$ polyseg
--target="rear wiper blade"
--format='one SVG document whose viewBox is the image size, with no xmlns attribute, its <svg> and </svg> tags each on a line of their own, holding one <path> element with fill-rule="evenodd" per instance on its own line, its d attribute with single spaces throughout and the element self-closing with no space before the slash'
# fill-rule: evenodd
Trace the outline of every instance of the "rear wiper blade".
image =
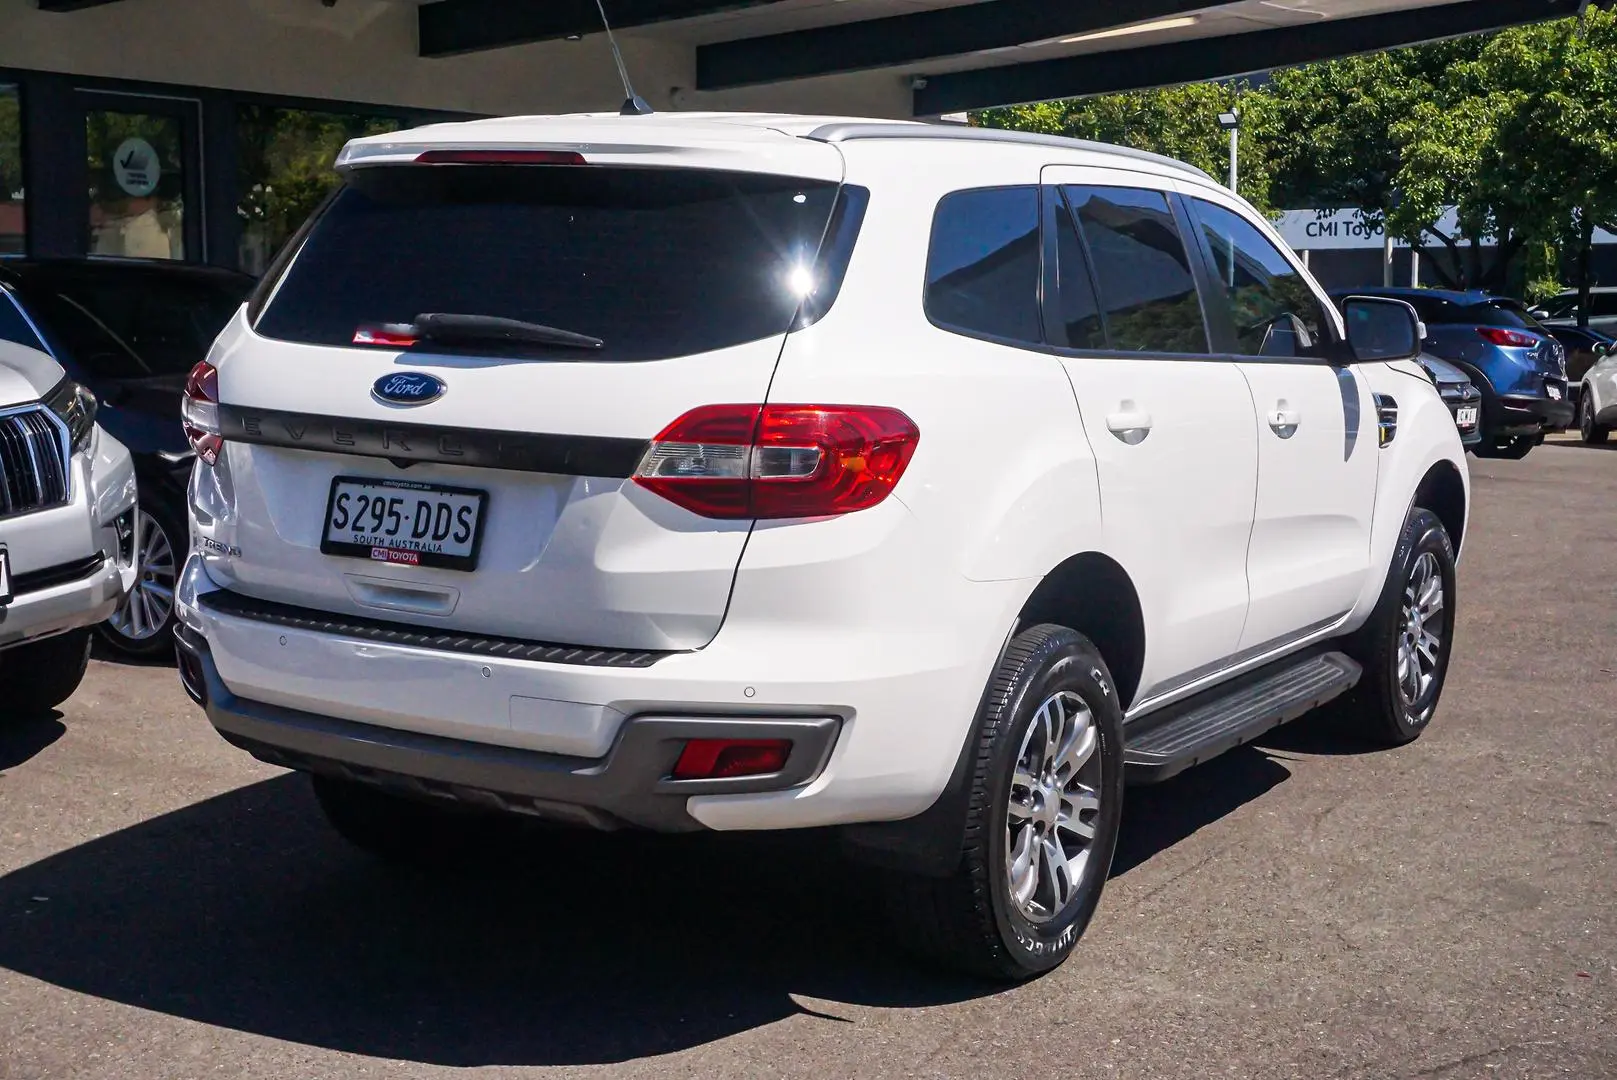
<svg viewBox="0 0 1617 1080">
<path fill-rule="evenodd" d="M 441 313 L 424 313 L 416 316 L 412 323 L 386 329 L 407 332 L 418 340 L 438 343 L 534 345 L 599 351 L 605 342 L 596 337 L 550 326 L 520 320 L 475 314 Z"/>
</svg>

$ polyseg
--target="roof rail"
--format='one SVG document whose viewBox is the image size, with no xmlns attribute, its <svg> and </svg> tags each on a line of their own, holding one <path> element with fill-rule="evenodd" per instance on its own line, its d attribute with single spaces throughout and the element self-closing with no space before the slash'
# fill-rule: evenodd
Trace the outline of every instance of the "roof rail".
<svg viewBox="0 0 1617 1080">
<path fill-rule="evenodd" d="M 826 124 L 809 133 L 808 138 L 824 142 L 839 142 L 863 139 L 926 139 L 995 142 L 1045 146 L 1053 148 L 1110 154 L 1153 163 L 1218 183 L 1216 179 L 1201 169 L 1170 157 L 1130 147 L 1039 133 L 958 125 L 937 125 L 921 123 L 845 123 Z"/>
</svg>

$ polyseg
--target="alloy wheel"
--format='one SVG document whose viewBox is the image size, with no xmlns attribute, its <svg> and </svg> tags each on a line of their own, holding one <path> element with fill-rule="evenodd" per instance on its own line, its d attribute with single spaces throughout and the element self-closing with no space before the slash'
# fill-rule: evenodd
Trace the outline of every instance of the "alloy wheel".
<svg viewBox="0 0 1617 1080">
<path fill-rule="evenodd" d="M 1422 553 L 1413 565 L 1404 591 L 1401 628 L 1397 657 L 1397 678 L 1400 697 L 1407 710 L 1416 711 L 1436 680 L 1446 626 L 1444 613 L 1445 599 L 1442 572 L 1436 555 L 1428 551 Z"/>
<path fill-rule="evenodd" d="M 1040 704 L 1025 736 L 1016 762 L 1008 804 L 1005 858 L 1010 896 L 1022 915 L 1033 922 L 1046 922 L 1059 916 L 1078 892 L 1088 862 L 1099 814 L 1101 782 L 1097 722 L 1079 694 L 1060 690 Z"/>
<path fill-rule="evenodd" d="M 136 509 L 136 551 L 137 581 L 108 623 L 118 635 L 133 642 L 146 642 L 163 631 L 173 611 L 177 568 L 172 542 L 156 518 L 141 509 Z"/>
</svg>

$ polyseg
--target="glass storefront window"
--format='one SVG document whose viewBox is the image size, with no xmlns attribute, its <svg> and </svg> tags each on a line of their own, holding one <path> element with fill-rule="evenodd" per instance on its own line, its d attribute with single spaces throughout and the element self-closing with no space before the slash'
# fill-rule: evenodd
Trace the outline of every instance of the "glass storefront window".
<svg viewBox="0 0 1617 1080">
<path fill-rule="evenodd" d="M 26 231 L 20 117 L 20 96 L 16 86 L 0 84 L 0 255 L 24 254 Z"/>
<path fill-rule="evenodd" d="M 86 113 L 87 155 L 90 212 L 89 253 L 94 254 L 178 260 L 186 258 L 184 220 L 185 215 L 184 126 L 178 117 L 93 108 Z"/>
<path fill-rule="evenodd" d="M 313 111 L 262 105 L 239 105 L 237 109 L 240 191 L 237 210 L 242 224 L 239 258 L 241 270 L 257 275 L 264 271 L 281 246 L 340 181 L 332 166 L 338 153 L 350 138 L 399 130 L 405 125 L 396 118 Z"/>
</svg>

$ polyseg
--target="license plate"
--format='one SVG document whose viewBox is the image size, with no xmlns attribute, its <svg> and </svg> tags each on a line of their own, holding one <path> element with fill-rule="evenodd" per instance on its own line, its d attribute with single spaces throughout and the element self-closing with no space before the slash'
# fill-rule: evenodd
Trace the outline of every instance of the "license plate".
<svg viewBox="0 0 1617 1080">
<path fill-rule="evenodd" d="M 1560 400 L 1562 397 L 1562 391 L 1559 385 L 1553 383 L 1545 384 L 1548 397 L 1554 400 Z"/>
<path fill-rule="evenodd" d="M 470 571 L 476 566 L 487 492 L 399 480 L 337 477 L 332 481 L 320 551 L 326 554 L 364 558 L 379 562 Z"/>
<path fill-rule="evenodd" d="M 1464 407 L 1456 410 L 1456 424 L 1460 427 L 1468 427 L 1475 426 L 1478 421 L 1478 409 L 1475 407 Z"/>
</svg>

